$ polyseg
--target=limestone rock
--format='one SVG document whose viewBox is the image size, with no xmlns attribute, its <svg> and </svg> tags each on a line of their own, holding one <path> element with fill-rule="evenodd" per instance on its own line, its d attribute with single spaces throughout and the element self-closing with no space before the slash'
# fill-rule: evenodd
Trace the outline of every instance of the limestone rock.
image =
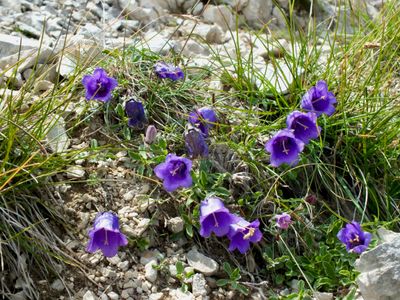
<svg viewBox="0 0 400 300">
<path fill-rule="evenodd" d="M 203 274 L 197 273 L 193 275 L 192 280 L 192 292 L 195 297 L 199 297 L 198 296 L 202 297 L 207 295 L 207 291 L 206 287 L 207 283 L 205 278 Z"/>
<path fill-rule="evenodd" d="M 246 21 L 249 25 L 257 28 L 261 28 L 264 25 L 270 20 L 273 7 L 273 3 L 274 2 L 270 1 L 249 0 L 247 5 L 243 8 L 242 13 L 244 16 Z"/>
<path fill-rule="evenodd" d="M 154 266 L 152 265 L 157 265 L 157 260 L 153 259 L 155 260 L 152 260 L 145 265 L 145 278 L 149 281 L 153 283 L 157 280 L 158 275 L 158 271 L 152 267 Z"/>
<path fill-rule="evenodd" d="M 47 141 L 49 145 L 53 152 L 58 153 L 65 151 L 69 147 L 70 143 L 70 140 L 66 132 L 65 125 L 65 121 L 62 117 L 58 116 L 53 116 L 54 120 L 56 120 L 56 121 L 49 130 L 46 136 Z"/>
<path fill-rule="evenodd" d="M 357 279 L 358 284 L 362 295 L 365 300 L 395 300 L 399 299 L 400 291 L 400 234 L 397 234 L 397 237 L 392 239 L 391 241 L 385 242 L 379 245 L 374 249 L 364 252 L 356 262 L 356 268 L 360 273 Z"/>
<path fill-rule="evenodd" d="M 189 264 L 191 266 L 196 270 L 202 273 L 207 276 L 213 275 L 217 272 L 219 267 L 218 263 L 214 260 L 206 256 L 199 252 L 195 249 L 191 249 L 187 254 L 186 257 Z"/>
<path fill-rule="evenodd" d="M 193 294 L 189 292 L 184 292 L 179 288 L 170 291 L 170 299 L 175 300 L 194 300 L 195 298 Z"/>
<path fill-rule="evenodd" d="M 222 5 L 216 6 L 212 5 L 208 5 L 203 12 L 203 17 L 205 21 L 217 24 L 224 30 L 233 30 L 235 27 L 235 19 L 231 10 L 226 6 Z"/>
<path fill-rule="evenodd" d="M 22 50 L 35 49 L 39 49 L 40 45 L 40 42 L 36 40 L 28 38 L 22 38 L 18 36 L 16 36 L 5 34 L 0 34 L 0 58 L 12 55 L 16 53 L 21 49 Z"/>
<path fill-rule="evenodd" d="M 96 300 L 97 298 L 93 292 L 89 290 L 83 295 L 83 296 L 82 300 Z"/>
<path fill-rule="evenodd" d="M 85 177 L 85 171 L 82 167 L 78 166 L 72 166 L 67 169 L 67 177 L 70 178 L 77 179 L 81 179 Z"/>
<path fill-rule="evenodd" d="M 206 40 L 208 43 L 212 43 L 223 44 L 227 40 L 225 32 L 224 32 L 220 26 L 216 25 L 213 25 L 209 30 L 206 35 Z"/>
<path fill-rule="evenodd" d="M 177 233 L 183 231 L 184 227 L 184 220 L 180 217 L 174 217 L 176 218 L 171 218 L 168 222 L 168 227 L 173 233 Z"/>
<path fill-rule="evenodd" d="M 51 288 L 55 290 L 60 292 L 64 290 L 64 288 L 65 288 L 63 283 L 60 279 L 56 279 L 51 285 Z"/>
</svg>

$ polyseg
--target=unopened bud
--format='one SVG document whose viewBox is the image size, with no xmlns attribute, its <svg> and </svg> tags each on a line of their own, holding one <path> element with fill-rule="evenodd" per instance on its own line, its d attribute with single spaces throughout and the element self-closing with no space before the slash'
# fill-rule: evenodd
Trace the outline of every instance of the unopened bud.
<svg viewBox="0 0 400 300">
<path fill-rule="evenodd" d="M 317 199 L 316 195 L 312 194 L 308 195 L 305 199 L 305 201 L 312 205 L 315 205 L 317 201 Z"/>
<path fill-rule="evenodd" d="M 157 134 L 157 130 L 155 126 L 153 125 L 149 125 L 146 130 L 145 139 L 145 143 L 150 144 L 151 144 L 155 141 Z"/>
</svg>

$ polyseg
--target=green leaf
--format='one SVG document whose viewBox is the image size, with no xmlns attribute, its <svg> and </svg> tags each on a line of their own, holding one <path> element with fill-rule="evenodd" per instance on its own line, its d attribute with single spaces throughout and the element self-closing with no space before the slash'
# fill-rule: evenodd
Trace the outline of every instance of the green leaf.
<svg viewBox="0 0 400 300">
<path fill-rule="evenodd" d="M 286 278 L 281 274 L 277 274 L 274 278 L 275 283 L 276 285 L 280 285 L 284 282 L 284 278 Z"/>
<path fill-rule="evenodd" d="M 226 273 L 230 276 L 232 272 L 232 269 L 229 263 L 228 262 L 224 262 L 223 264 L 223 268 Z"/>
<path fill-rule="evenodd" d="M 98 147 L 98 143 L 96 139 L 91 139 L 90 143 L 90 147 L 93 149 L 97 148 Z"/>
<path fill-rule="evenodd" d="M 181 261 L 178 261 L 175 266 L 177 271 L 177 274 L 182 274 L 184 271 L 184 267 Z"/>
<path fill-rule="evenodd" d="M 199 182 L 202 186 L 206 186 L 208 181 L 208 174 L 206 172 L 202 171 L 200 171 L 199 178 Z"/>
<path fill-rule="evenodd" d="M 241 293 L 245 295 L 248 295 L 249 293 L 249 289 L 244 286 L 240 284 L 237 284 L 237 285 L 236 289 Z"/>
<path fill-rule="evenodd" d="M 118 103 L 114 110 L 115 110 L 116 114 L 121 118 L 124 118 L 125 117 L 125 113 L 124 108 L 121 103 Z"/>
<path fill-rule="evenodd" d="M 217 286 L 220 286 L 221 287 L 226 285 L 230 283 L 230 280 L 226 279 L 220 279 L 216 281 Z"/>
<path fill-rule="evenodd" d="M 192 238 L 193 236 L 193 228 L 191 224 L 186 224 L 185 228 L 186 230 L 187 235 Z"/>
<path fill-rule="evenodd" d="M 131 140 L 131 133 L 130 128 L 125 126 L 123 129 L 123 134 L 126 140 Z"/>
<path fill-rule="evenodd" d="M 240 272 L 241 271 L 237 268 L 236 267 L 230 275 L 231 280 L 236 281 L 240 279 L 241 277 Z"/>
<path fill-rule="evenodd" d="M 141 161 L 141 157 L 138 153 L 131 151 L 128 152 L 130 158 L 133 160 L 137 161 Z"/>
</svg>

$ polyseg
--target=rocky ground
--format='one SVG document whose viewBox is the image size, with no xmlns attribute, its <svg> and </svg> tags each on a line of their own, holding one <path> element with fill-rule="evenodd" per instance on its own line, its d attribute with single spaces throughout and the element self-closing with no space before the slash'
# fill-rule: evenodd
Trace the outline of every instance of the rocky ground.
<svg viewBox="0 0 400 300">
<path fill-rule="evenodd" d="M 51 282 L 44 280 L 37 282 L 37 296 L 43 299 L 130 299 L 240 299 L 240 294 L 217 287 L 216 280 L 225 276 L 221 268 L 223 255 L 217 256 L 207 244 L 187 240 L 182 233 L 184 229 L 184 220 L 174 214 L 174 199 L 161 195 L 150 180 L 144 180 L 133 175 L 131 160 L 125 151 L 118 151 L 113 158 L 80 159 L 65 173 L 58 176 L 57 181 L 79 181 L 90 178 L 94 174 L 103 181 L 96 184 L 77 183 L 56 185 L 53 193 L 68 214 L 71 230 L 61 238 L 75 259 L 81 263 L 80 268 L 65 268 L 62 273 L 65 277 Z M 103 49 L 109 49 L 131 45 L 148 48 L 165 56 L 172 51 L 183 54 L 188 70 L 212 64 L 212 53 L 218 53 L 222 57 L 235 57 L 235 42 L 230 32 L 236 28 L 236 18 L 232 10 L 239 11 L 238 23 L 245 23 L 258 30 L 266 23 L 271 23 L 259 33 L 266 38 L 271 30 L 278 32 L 286 27 L 280 12 L 288 13 L 288 0 L 279 0 L 276 7 L 270 1 L 246 0 L 226 0 L 207 5 L 206 1 L 156 0 L 74 0 L 0 0 L 0 69 L 7 69 L 17 61 L 19 48 L 26 56 L 36 52 L 43 43 L 38 61 L 44 68 L 52 70 L 46 78 L 36 83 L 34 91 L 38 93 L 51 89 L 58 74 L 67 78 L 77 66 L 79 59 L 93 57 Z M 88 231 L 97 211 L 117 211 L 124 232 L 129 238 L 136 241 L 136 245 L 122 248 L 118 256 L 108 259 L 98 253 L 93 255 L 85 252 Z M 283 67 L 279 68 L 266 64 L 266 57 L 278 51 L 272 44 L 269 49 L 246 29 L 238 32 L 241 52 L 249 55 L 252 44 L 253 48 L 254 63 L 280 92 L 285 92 L 291 73 Z M 67 148 L 80 149 L 89 147 L 88 139 L 97 129 L 96 124 L 71 137 L 63 135 L 61 150 Z M 16 77 L 8 70 L 2 80 L 14 80 L 14 86 L 17 91 L 30 76 L 36 58 L 31 57 L 18 66 Z M 323 19 L 336 14 L 341 9 L 326 1 L 315 8 L 319 18 Z M 247 285 L 253 287 L 252 299 L 264 299 L 268 284 L 256 278 Z M 296 19 L 306 28 L 309 9 L 308 1 L 303 1 L 304 5 L 296 8 Z M 381 5 L 380 1 L 369 1 L 364 7 L 367 13 L 374 18 Z M 26 299 L 24 284 L 17 280 L 19 292 L 12 299 Z M 179 261 L 184 265 L 184 274 L 178 273 L 176 265 Z M 60 63 L 58 52 L 63 49 L 65 40 L 67 46 Z M 184 293 L 180 287 L 189 282 L 192 288 Z M 332 299 L 332 294 L 319 295 L 317 299 Z M 283 38 L 281 44 L 294 51 Z M 145 244 L 150 250 L 140 250 Z M 249 265 L 256 263 L 249 257 Z M 218 81 L 209 84 L 220 86 Z M 61 123 L 59 130 L 64 131 Z"/>
</svg>

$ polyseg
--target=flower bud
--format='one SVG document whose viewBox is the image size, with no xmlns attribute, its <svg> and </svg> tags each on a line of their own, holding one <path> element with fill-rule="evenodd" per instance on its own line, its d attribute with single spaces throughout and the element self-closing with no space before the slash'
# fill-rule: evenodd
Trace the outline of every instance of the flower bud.
<svg viewBox="0 0 400 300">
<path fill-rule="evenodd" d="M 152 144 L 156 139 L 157 134 L 157 130 L 155 126 L 153 125 L 149 125 L 146 130 L 145 138 L 144 140 L 146 144 Z"/>
</svg>

